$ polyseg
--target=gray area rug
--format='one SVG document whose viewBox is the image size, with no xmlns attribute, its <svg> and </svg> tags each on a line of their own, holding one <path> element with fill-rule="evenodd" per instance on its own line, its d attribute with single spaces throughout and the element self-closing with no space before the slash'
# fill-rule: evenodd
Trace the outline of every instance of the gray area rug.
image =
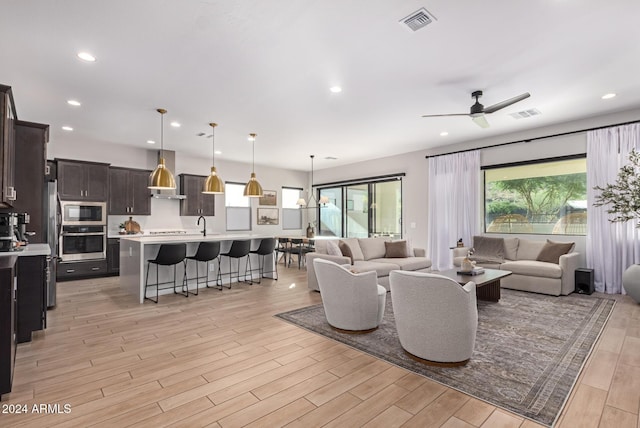
<svg viewBox="0 0 640 428">
<path fill-rule="evenodd" d="M 282 313 L 275 316 L 304 328 L 330 338 L 445 385 L 548 426 L 553 424 L 564 405 L 582 367 L 613 309 L 614 301 L 590 296 L 576 295 L 557 297 L 503 289 L 501 300 L 497 303 L 478 301 L 479 322 L 475 347 L 471 360 L 466 366 L 454 368 L 441 368 L 424 365 L 405 355 L 397 336 L 389 293 L 383 322 L 375 332 L 358 335 L 340 333 L 329 327 L 321 304 Z"/>
</svg>

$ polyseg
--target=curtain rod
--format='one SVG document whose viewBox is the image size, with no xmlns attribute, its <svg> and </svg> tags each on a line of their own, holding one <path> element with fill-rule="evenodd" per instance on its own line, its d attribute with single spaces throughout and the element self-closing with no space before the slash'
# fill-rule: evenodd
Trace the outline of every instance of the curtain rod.
<svg viewBox="0 0 640 428">
<path fill-rule="evenodd" d="M 521 143 L 528 143 L 533 141 L 569 135 L 585 132 L 609 128 L 612 127 L 640 123 L 640 120 L 619 123 L 584 129 L 559 133 L 545 136 L 531 138 L 509 142 L 495 144 L 481 147 L 465 149 L 451 152 L 425 156 L 426 159 L 452 154 L 462 153 L 472 151 L 503 146 Z"/>
<path fill-rule="evenodd" d="M 367 177 L 358 179 L 353 179 L 341 181 L 325 183 L 316 184 L 311 187 L 318 189 L 329 187 L 339 186 L 346 185 L 365 184 L 373 182 L 383 181 L 387 181 L 391 180 L 395 178 L 398 179 L 407 175 L 403 172 L 401 173 L 390 174 L 371 177 Z"/>
</svg>

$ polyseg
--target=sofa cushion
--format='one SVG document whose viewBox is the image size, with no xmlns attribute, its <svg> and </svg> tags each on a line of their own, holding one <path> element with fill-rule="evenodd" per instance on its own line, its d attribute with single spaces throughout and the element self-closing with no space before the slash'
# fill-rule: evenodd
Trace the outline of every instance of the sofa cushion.
<svg viewBox="0 0 640 428">
<path fill-rule="evenodd" d="M 325 246 L 326 250 L 326 254 L 338 256 L 342 256 L 343 254 L 340 248 L 339 249 L 338 241 L 334 240 L 327 240 Z"/>
<path fill-rule="evenodd" d="M 364 256 L 361 249 L 357 238 L 347 238 L 340 240 L 341 243 L 345 243 L 349 248 L 353 261 L 360 261 L 364 260 Z M 347 256 L 346 255 L 343 251 L 343 255 Z M 341 248 L 342 251 L 342 247 Z"/>
<path fill-rule="evenodd" d="M 519 242 L 519 238 L 515 237 L 511 238 L 504 238 L 504 258 L 510 260 L 517 260 L 517 254 Z"/>
<path fill-rule="evenodd" d="M 355 261 L 351 269 L 352 272 L 357 273 L 372 271 L 375 271 L 378 277 L 383 277 L 388 276 L 391 270 L 396 270 L 401 269 L 399 265 L 391 263 L 384 263 L 372 261 Z"/>
<path fill-rule="evenodd" d="M 574 244 L 573 242 L 558 242 L 550 241 L 548 238 L 540 253 L 537 256 L 536 260 L 546 262 L 558 264 L 560 256 L 566 254 L 573 248 Z"/>
<path fill-rule="evenodd" d="M 517 260 L 536 260 L 538 255 L 544 246 L 546 241 L 538 241 L 526 239 L 520 239 L 517 254 Z"/>
<path fill-rule="evenodd" d="M 400 270 L 411 271 L 419 270 L 424 269 L 431 267 L 431 262 L 428 258 L 424 257 L 408 257 L 404 258 L 386 258 L 371 260 L 382 263 L 387 263 L 397 265 L 399 266 Z"/>
<path fill-rule="evenodd" d="M 504 238 L 498 238 L 482 236 L 473 236 L 473 247 L 474 251 L 473 256 L 469 259 L 482 263 L 488 262 L 499 263 L 504 259 Z"/>
<path fill-rule="evenodd" d="M 339 248 L 341 251 L 342 255 L 349 258 L 350 262 L 350 264 L 354 264 L 353 256 L 350 248 L 345 242 L 341 241 L 339 243 Z"/>
<path fill-rule="evenodd" d="M 537 277 L 541 277 L 559 279 L 562 277 L 562 270 L 558 264 L 544 262 L 533 260 L 520 260 L 516 261 L 505 261 L 500 267 L 500 269 L 510 271 L 514 274 Z"/>
<path fill-rule="evenodd" d="M 378 237 L 377 238 L 373 238 L 357 239 L 362 252 L 364 260 L 368 260 L 385 257 L 385 243 L 388 238 Z"/>
<path fill-rule="evenodd" d="M 386 248 L 385 254 L 380 257 L 389 258 L 404 258 L 409 257 L 407 245 L 406 241 L 395 241 L 393 242 L 385 242 L 384 244 Z"/>
</svg>

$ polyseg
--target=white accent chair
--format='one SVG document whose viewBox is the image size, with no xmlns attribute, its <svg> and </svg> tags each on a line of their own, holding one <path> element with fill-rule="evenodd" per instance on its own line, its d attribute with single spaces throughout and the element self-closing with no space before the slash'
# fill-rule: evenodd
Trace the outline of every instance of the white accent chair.
<svg viewBox="0 0 640 428">
<path fill-rule="evenodd" d="M 355 274 L 343 267 L 331 261 L 316 258 L 313 262 L 325 312 L 328 323 L 334 328 L 345 332 L 362 333 L 376 329 L 382 320 L 384 314 L 387 290 L 377 283 L 377 277 L 375 272 L 367 272 Z"/>
<path fill-rule="evenodd" d="M 390 276 L 390 284 L 393 309 L 398 336 L 402 347 L 415 359 L 432 365 L 449 366 L 465 365 L 471 357 L 474 347 L 478 322 L 476 298 L 476 285 L 471 281 L 462 286 L 453 280 L 437 274 L 401 271 L 391 271 Z"/>
</svg>

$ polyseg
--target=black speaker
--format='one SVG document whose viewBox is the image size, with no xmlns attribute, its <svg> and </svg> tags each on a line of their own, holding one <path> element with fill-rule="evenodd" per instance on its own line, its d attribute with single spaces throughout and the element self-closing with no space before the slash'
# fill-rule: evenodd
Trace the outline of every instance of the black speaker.
<svg viewBox="0 0 640 428">
<path fill-rule="evenodd" d="M 575 292 L 577 293 L 591 295 L 595 291 L 594 284 L 594 280 L 593 269 L 583 268 L 577 268 L 575 271 Z"/>
</svg>

